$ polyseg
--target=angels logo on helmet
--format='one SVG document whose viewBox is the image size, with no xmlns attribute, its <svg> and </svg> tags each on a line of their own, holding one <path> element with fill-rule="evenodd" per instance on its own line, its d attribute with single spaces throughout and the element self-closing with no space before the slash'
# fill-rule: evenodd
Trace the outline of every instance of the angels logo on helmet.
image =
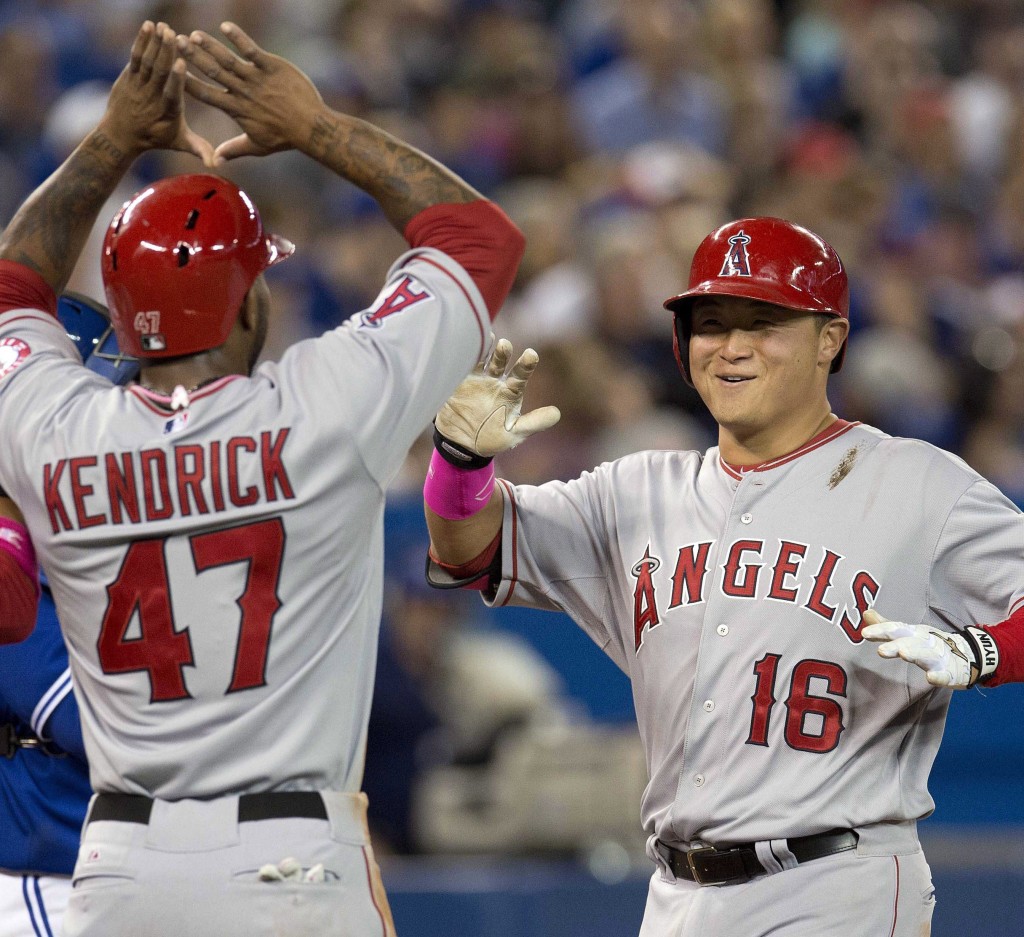
<svg viewBox="0 0 1024 937">
<path fill-rule="evenodd" d="M 751 276 L 748 253 L 746 246 L 752 240 L 741 229 L 738 233 L 729 238 L 728 242 L 731 246 L 725 257 L 719 276 Z"/>
</svg>

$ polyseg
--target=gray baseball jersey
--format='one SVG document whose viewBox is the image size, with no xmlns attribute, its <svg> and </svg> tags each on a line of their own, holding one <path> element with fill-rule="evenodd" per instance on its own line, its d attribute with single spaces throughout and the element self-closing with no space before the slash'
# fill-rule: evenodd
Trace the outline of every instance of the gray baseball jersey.
<svg viewBox="0 0 1024 937">
<path fill-rule="evenodd" d="M 871 427 L 839 421 L 796 452 L 744 472 L 725 465 L 718 452 L 642 452 L 603 465 L 575 480 L 532 487 L 502 483 L 505 496 L 502 580 L 493 601 L 565 610 L 629 676 L 650 776 L 641 811 L 644 827 L 669 844 L 750 842 L 800 836 L 828 830 L 915 821 L 933 811 L 926 780 L 941 738 L 950 691 L 930 687 L 920 669 L 900 661 L 882 660 L 860 634 L 862 612 L 873 604 L 885 617 L 946 629 L 1001 621 L 1024 600 L 1024 519 L 1012 503 L 959 459 L 921 441 L 892 438 Z"/>
<path fill-rule="evenodd" d="M 414 440 L 481 354 L 490 322 L 477 286 L 457 263 L 437 250 L 420 248 L 399 258 L 374 306 L 321 337 L 298 343 L 250 377 L 225 377 L 192 393 L 185 407 L 138 387 L 116 388 L 84 368 L 56 320 L 42 311 L 16 310 L 0 316 L 0 431 L 10 447 L 0 467 L 0 482 L 21 507 L 59 608 L 79 700 L 93 787 L 175 800 L 262 790 L 330 789 L 355 792 L 360 785 L 380 614 L 384 493 Z"/>
</svg>

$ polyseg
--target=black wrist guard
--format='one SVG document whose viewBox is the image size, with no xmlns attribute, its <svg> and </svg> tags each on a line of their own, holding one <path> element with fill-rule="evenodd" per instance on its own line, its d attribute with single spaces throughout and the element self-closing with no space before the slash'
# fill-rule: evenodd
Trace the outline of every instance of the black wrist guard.
<svg viewBox="0 0 1024 937">
<path fill-rule="evenodd" d="M 985 682 L 997 669 L 999 662 L 999 653 L 998 648 L 991 634 L 984 629 L 976 627 L 968 627 L 961 633 L 969 644 L 974 654 L 975 661 L 972 667 L 972 685 Z M 975 677 L 974 673 L 975 669 L 977 673 Z"/>
<path fill-rule="evenodd" d="M 449 463 L 458 468 L 470 470 L 486 467 L 493 461 L 493 457 L 481 456 L 450 440 L 439 432 L 435 425 L 433 431 L 433 444 L 438 453 Z"/>
</svg>

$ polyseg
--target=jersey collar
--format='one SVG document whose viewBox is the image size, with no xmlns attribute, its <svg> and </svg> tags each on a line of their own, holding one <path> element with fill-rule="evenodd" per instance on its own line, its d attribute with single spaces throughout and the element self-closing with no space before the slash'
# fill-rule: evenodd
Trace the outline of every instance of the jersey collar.
<svg viewBox="0 0 1024 937">
<path fill-rule="evenodd" d="M 726 462 L 719 453 L 719 461 L 722 468 L 731 478 L 739 480 L 749 473 L 767 471 L 788 463 L 827 444 L 860 424 L 859 420 L 853 422 L 837 419 L 822 431 L 795 450 L 789 453 L 761 463 L 752 465 L 733 465 Z"/>
<path fill-rule="evenodd" d="M 180 409 L 171 395 L 164 394 L 148 389 L 136 383 L 127 388 L 148 408 L 162 415 L 173 414 Z M 232 375 L 224 376 L 203 384 L 188 395 L 188 405 L 216 392 L 231 382 L 242 378 L 242 375 Z"/>
</svg>

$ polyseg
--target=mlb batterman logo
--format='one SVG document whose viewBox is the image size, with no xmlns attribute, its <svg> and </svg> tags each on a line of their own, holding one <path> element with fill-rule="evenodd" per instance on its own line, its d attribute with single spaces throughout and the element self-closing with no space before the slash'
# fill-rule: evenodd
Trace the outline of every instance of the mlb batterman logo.
<svg viewBox="0 0 1024 937">
<path fill-rule="evenodd" d="M 731 247 L 726 254 L 719 276 L 751 276 L 747 245 L 752 241 L 750 237 L 741 230 L 727 240 Z"/>
<path fill-rule="evenodd" d="M 10 337 L 0 340 L 0 378 L 4 377 L 13 371 L 28 357 L 31 352 L 29 345 L 19 338 Z"/>
</svg>

